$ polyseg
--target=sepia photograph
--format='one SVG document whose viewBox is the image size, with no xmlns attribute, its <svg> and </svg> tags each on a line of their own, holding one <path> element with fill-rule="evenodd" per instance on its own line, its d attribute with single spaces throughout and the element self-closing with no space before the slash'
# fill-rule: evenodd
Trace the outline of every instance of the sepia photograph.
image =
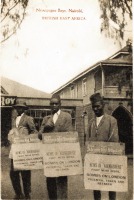
<svg viewBox="0 0 134 200">
<path fill-rule="evenodd" d="M 132 0 L 11 0 L 1 0 L 1 27 L 0 38 L 1 48 L 0 67 L 1 75 L 0 79 L 1 87 L 1 200 L 17 199 L 46 200 L 133 200 L 133 39 Z"/>
</svg>

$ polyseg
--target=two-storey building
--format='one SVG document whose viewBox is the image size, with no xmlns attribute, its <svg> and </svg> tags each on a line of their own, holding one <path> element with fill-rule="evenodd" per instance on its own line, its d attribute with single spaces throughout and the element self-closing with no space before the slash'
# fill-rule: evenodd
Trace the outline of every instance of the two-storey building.
<svg viewBox="0 0 134 200">
<path fill-rule="evenodd" d="M 100 92 L 104 96 L 105 104 L 105 109 L 107 113 L 113 115 L 117 119 L 119 131 L 119 135 L 120 141 L 126 144 L 126 154 L 132 154 L 133 144 L 132 118 L 132 59 L 132 46 L 128 45 L 113 55 L 109 58 L 105 60 L 101 61 L 90 67 L 56 90 L 52 93 L 56 93 L 60 94 L 61 98 L 69 99 L 83 99 L 83 108 L 81 111 L 81 118 L 79 118 L 80 121 L 76 124 L 76 128 L 80 135 L 83 142 L 86 134 L 89 120 L 93 117 L 93 114 L 90 101 L 89 100 L 90 95 L 94 93 Z M 83 126 L 78 125 L 80 124 L 83 125 Z"/>
</svg>

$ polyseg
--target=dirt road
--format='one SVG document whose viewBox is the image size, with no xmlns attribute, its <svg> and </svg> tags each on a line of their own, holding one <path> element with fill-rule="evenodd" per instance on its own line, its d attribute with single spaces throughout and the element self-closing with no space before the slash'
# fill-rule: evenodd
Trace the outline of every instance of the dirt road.
<svg viewBox="0 0 134 200">
<path fill-rule="evenodd" d="M 9 152 L 9 148 L 3 147 L 2 146 L 1 153 L 2 156 L 1 161 L 1 199 L 12 199 L 14 196 L 14 192 L 11 183 L 9 175 L 10 163 L 10 161 L 8 157 Z M 72 176 L 68 177 L 68 199 L 71 200 L 93 200 L 93 194 L 92 190 L 85 190 L 84 188 L 83 175 L 78 175 L 80 176 Z M 43 170 L 33 170 L 32 173 L 32 189 L 31 198 L 36 200 L 40 199 L 44 200 L 48 200 L 48 196 L 46 186 L 46 182 L 45 178 L 43 174 Z M 133 195 L 132 197 L 133 189 L 133 163 L 132 159 L 128 159 L 128 186 L 129 184 L 128 192 L 118 192 L 117 195 L 117 200 L 133 200 Z M 106 192 L 102 192 L 102 200 L 108 200 L 108 193 Z"/>
</svg>

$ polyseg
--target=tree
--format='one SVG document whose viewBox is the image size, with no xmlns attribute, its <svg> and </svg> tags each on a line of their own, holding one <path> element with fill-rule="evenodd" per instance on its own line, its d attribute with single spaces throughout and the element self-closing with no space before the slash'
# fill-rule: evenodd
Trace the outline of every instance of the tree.
<svg viewBox="0 0 134 200">
<path fill-rule="evenodd" d="M 100 17 L 101 17 L 102 21 L 101 28 L 101 32 L 105 32 L 106 36 L 111 37 L 115 37 L 118 41 L 120 37 L 122 40 L 124 36 L 124 30 L 127 23 L 126 16 L 129 16 L 129 19 L 132 19 L 132 0 L 98 0 L 100 5 L 100 8 L 102 13 Z M 1 39 L 1 43 L 5 41 L 10 38 L 13 34 L 15 34 L 17 30 L 20 26 L 24 18 L 26 13 L 25 12 L 28 5 L 29 0 L 1 0 L 1 35 L 2 33 Z"/>
<path fill-rule="evenodd" d="M 113 37 L 117 39 L 117 40 L 121 38 L 122 40 L 124 36 L 124 31 L 127 24 L 127 20 L 130 19 L 132 20 L 132 0 L 99 0 L 100 8 L 102 13 L 100 17 L 101 17 L 102 21 L 101 28 L 101 32 L 105 32 L 106 36 L 111 37 Z"/>
<path fill-rule="evenodd" d="M 29 0 L 2 0 L 1 3 L 1 43 L 5 41 L 10 38 L 13 34 L 15 34 L 17 30 L 20 26 L 26 14 L 25 12 L 27 7 L 28 3 Z"/>
</svg>

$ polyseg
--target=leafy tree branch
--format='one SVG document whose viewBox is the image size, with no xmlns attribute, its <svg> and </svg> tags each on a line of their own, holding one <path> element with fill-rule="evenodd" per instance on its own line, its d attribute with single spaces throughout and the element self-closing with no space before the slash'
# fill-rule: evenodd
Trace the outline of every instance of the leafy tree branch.
<svg viewBox="0 0 134 200">
<path fill-rule="evenodd" d="M 131 21 L 132 19 L 132 0 L 99 0 L 100 7 L 101 13 L 102 13 L 100 17 L 101 17 L 102 21 L 101 28 L 101 32 L 103 32 L 107 35 L 105 36 L 112 37 L 118 39 L 122 39 L 124 38 L 124 34 L 125 28 L 127 24 L 127 19 L 126 21 L 127 14 L 129 17 Z"/>
<path fill-rule="evenodd" d="M 2 43 L 9 39 L 12 35 L 16 33 L 17 30 L 20 26 L 22 22 L 23 21 L 26 14 L 26 9 L 28 5 L 29 0 L 2 0 L 1 5 L 1 43 Z"/>
<path fill-rule="evenodd" d="M 102 19 L 101 28 L 100 27 L 101 32 L 104 32 L 107 37 L 111 37 L 117 39 L 117 40 L 122 39 L 124 38 L 124 34 L 125 28 L 127 24 L 126 15 L 128 15 L 131 21 L 132 19 L 132 0 L 98 0 L 100 6 L 101 14 L 100 18 Z M 29 1 L 30 0 L 1 0 L 1 43 L 6 41 L 7 40 L 14 34 L 15 34 L 17 30 L 20 26 L 25 17 L 26 13 L 26 9 L 28 5 Z"/>
</svg>

